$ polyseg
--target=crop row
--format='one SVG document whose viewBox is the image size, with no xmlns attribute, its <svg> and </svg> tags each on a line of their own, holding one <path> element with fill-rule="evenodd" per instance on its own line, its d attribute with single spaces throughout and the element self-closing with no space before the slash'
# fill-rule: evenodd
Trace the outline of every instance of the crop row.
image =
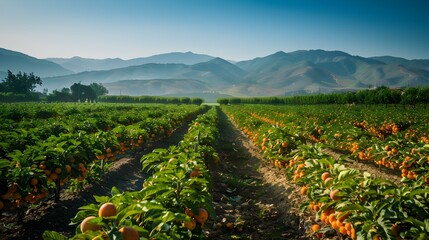
<svg viewBox="0 0 429 240">
<path fill-rule="evenodd" d="M 370 161 L 380 166 L 396 170 L 404 179 L 404 181 L 421 179 L 429 183 L 429 143 L 428 134 L 429 114 L 423 107 L 409 109 L 403 108 L 372 106 L 338 106 L 328 105 L 324 106 L 276 106 L 239 106 L 258 119 L 269 124 L 287 128 L 289 132 L 300 133 L 313 142 L 321 142 L 328 148 L 348 153 L 351 158 L 363 161 Z"/>
<path fill-rule="evenodd" d="M 302 204 L 302 210 L 313 211 L 316 215 L 312 228 L 316 237 L 323 238 L 328 234 L 330 229 L 335 229 L 339 235 L 353 239 L 426 239 L 429 235 L 429 189 L 422 180 L 412 182 L 399 186 L 385 179 L 377 178 L 366 172 L 344 166 L 344 160 L 336 159 L 324 153 L 323 148 L 328 147 L 321 143 L 324 138 L 319 138 L 324 133 L 315 128 L 321 120 L 309 113 L 298 122 L 288 118 L 284 120 L 275 118 L 269 106 L 250 109 L 254 106 L 223 106 L 222 108 L 230 118 L 263 152 L 266 159 L 285 172 L 295 183 L 301 187 L 301 193 L 307 196 L 309 200 Z M 276 115 L 287 116 L 292 116 L 291 109 L 287 112 L 276 111 Z M 315 125 L 298 125 L 308 121 Z M 336 120 L 341 122 L 341 114 Z M 307 130 L 311 126 L 312 133 Z"/>
<path fill-rule="evenodd" d="M 36 204 L 41 200 L 49 197 L 51 193 L 55 193 L 55 197 L 58 201 L 61 186 L 78 187 L 87 182 L 98 178 L 105 170 L 107 165 L 127 152 L 161 137 L 169 136 L 185 119 L 197 114 L 203 108 L 195 106 L 179 106 L 159 105 L 152 107 L 142 107 L 138 105 L 84 105 L 72 104 L 68 105 L 44 104 L 36 105 L 26 104 L 4 106 L 3 115 L 13 115 L 15 108 L 17 113 L 24 112 L 29 116 L 13 119 L 9 118 L 1 125 L 0 134 L 1 143 L 0 150 L 0 209 L 5 210 L 22 209 L 32 204 Z M 45 119 L 32 118 L 39 112 L 56 112 Z M 124 119 L 133 119 L 124 124 L 119 121 L 114 121 L 119 114 Z M 96 124 L 100 120 L 107 124 Z M 117 108 L 114 114 L 111 108 Z M 105 118 L 97 114 L 102 114 Z M 164 114 L 160 113 L 164 110 Z"/>
<path fill-rule="evenodd" d="M 141 237 L 145 239 L 186 239 L 202 237 L 202 228 L 209 217 L 209 213 L 213 212 L 212 205 L 212 199 L 209 191 L 210 183 L 210 178 L 207 165 L 219 161 L 218 156 L 213 147 L 218 137 L 217 120 L 217 109 L 213 108 L 205 114 L 198 117 L 190 126 L 187 133 L 177 146 L 172 146 L 166 149 L 157 149 L 141 158 L 143 170 L 150 172 L 151 176 L 144 180 L 143 188 L 139 191 L 131 191 L 121 192 L 114 187 L 112 191 L 112 196 L 94 196 L 98 204 L 93 204 L 81 207 L 72 223 L 79 224 L 76 230 L 76 234 L 72 239 L 128 239 L 137 239 Z M 47 231 L 43 234 L 45 239 L 62 239 L 62 236 L 54 232 Z"/>
</svg>

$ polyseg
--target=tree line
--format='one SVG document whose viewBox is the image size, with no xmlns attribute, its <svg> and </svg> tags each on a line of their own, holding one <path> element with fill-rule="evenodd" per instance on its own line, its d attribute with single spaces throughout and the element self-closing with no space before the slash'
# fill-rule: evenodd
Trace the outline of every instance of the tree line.
<svg viewBox="0 0 429 240">
<path fill-rule="evenodd" d="M 337 93 L 323 94 L 307 95 L 284 97 L 263 97 L 241 98 L 221 98 L 216 100 L 220 104 L 292 104 L 296 105 L 303 104 L 402 104 L 406 105 L 427 104 L 429 103 L 429 86 L 419 87 L 413 87 L 402 89 L 393 89 L 383 86 L 375 89 L 368 89 L 355 92 Z"/>
<path fill-rule="evenodd" d="M 194 104 L 199 105 L 203 103 L 204 99 L 200 98 L 178 97 L 170 97 L 148 96 L 137 96 L 115 95 L 110 95 L 108 96 L 102 96 L 98 98 L 100 102 L 121 103 L 155 103 L 178 104 Z"/>
<path fill-rule="evenodd" d="M 54 90 L 52 93 L 48 94 L 46 88 L 43 93 L 35 91 L 37 85 L 42 85 L 42 80 L 37 76 L 32 73 L 28 74 L 19 72 L 16 75 L 9 70 L 5 79 L 0 84 L 0 102 L 9 102 L 32 101 L 40 101 L 43 97 L 49 102 L 70 102 L 91 101 L 95 102 L 99 96 L 107 94 L 108 90 L 100 83 L 92 83 L 89 85 L 85 85 L 78 83 L 73 84 L 70 88 L 64 88 L 60 90 Z"/>
</svg>

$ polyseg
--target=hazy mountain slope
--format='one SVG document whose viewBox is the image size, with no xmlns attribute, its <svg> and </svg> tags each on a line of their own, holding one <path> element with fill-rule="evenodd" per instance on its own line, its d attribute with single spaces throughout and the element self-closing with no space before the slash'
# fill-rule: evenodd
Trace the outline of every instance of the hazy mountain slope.
<svg viewBox="0 0 429 240">
<path fill-rule="evenodd" d="M 402 58 L 389 56 L 381 56 L 377 57 L 371 57 L 371 59 L 374 59 L 383 62 L 387 64 L 393 64 L 405 66 L 405 67 L 413 69 L 421 69 L 428 70 L 429 72 L 429 59 L 418 59 L 410 60 Z"/>
<path fill-rule="evenodd" d="M 318 92 L 327 92 L 335 90 L 385 85 L 394 87 L 415 86 L 429 84 L 429 79 L 426 71 L 413 69 L 402 66 L 387 64 L 377 59 L 372 59 L 354 56 L 338 51 L 332 51 L 314 50 L 306 51 L 302 50 L 289 53 L 279 52 L 268 56 L 247 61 L 239 62 L 236 65 L 249 72 L 242 81 L 243 83 L 262 84 L 266 87 L 282 88 L 284 93 L 297 91 Z"/>
<path fill-rule="evenodd" d="M 203 72 L 207 74 L 212 74 L 214 79 L 215 77 L 218 81 L 218 84 L 232 84 L 239 81 L 246 75 L 246 71 L 245 71 L 233 64 L 223 59 L 219 58 L 215 58 L 209 61 L 196 64 L 189 67 L 194 70 Z"/>
<path fill-rule="evenodd" d="M 22 53 L 1 48 L 0 49 L 0 71 L 7 72 L 8 69 L 14 73 L 20 72 L 19 71 L 28 73 L 32 72 L 36 75 L 41 77 L 52 76 L 57 76 L 64 75 L 72 73 L 70 70 L 66 69 L 59 65 L 55 63 L 45 60 L 39 59 L 26 55 Z"/>
<path fill-rule="evenodd" d="M 145 65 L 128 67 L 110 70 L 84 72 L 65 76 L 46 78 L 43 79 L 43 87 L 52 90 L 70 86 L 74 83 L 80 82 L 83 84 L 89 84 L 93 82 L 102 83 L 112 82 L 131 79 L 142 80 L 161 78 L 172 78 L 188 68 L 185 64 L 146 64 Z"/>
<path fill-rule="evenodd" d="M 205 83 L 197 80 L 189 79 L 153 79 L 149 80 L 125 80 L 109 83 L 105 83 L 104 86 L 109 89 L 109 94 L 118 95 L 120 94 L 125 95 L 144 95 L 155 96 L 170 95 L 185 94 L 199 92 L 208 91 L 209 89 Z"/>
<path fill-rule="evenodd" d="M 214 57 L 207 55 L 201 54 L 197 54 L 190 52 L 175 52 L 173 53 L 169 53 L 156 55 L 148 57 L 144 57 L 125 60 L 118 58 L 110 59 L 112 58 L 104 59 L 93 59 L 77 57 L 69 58 L 49 58 L 47 59 L 60 65 L 77 73 L 85 71 L 104 70 L 108 70 L 118 68 L 122 68 L 130 66 L 141 65 L 149 63 L 158 63 L 162 64 L 173 63 L 177 63 L 189 65 L 208 61 L 214 58 Z"/>
<path fill-rule="evenodd" d="M 234 80 L 238 76 L 243 75 L 243 71 L 232 64 L 222 59 L 215 59 L 205 63 L 206 64 L 187 65 L 183 64 L 157 64 L 153 63 L 109 70 L 84 72 L 70 75 L 48 78 L 43 78 L 43 88 L 47 88 L 50 90 L 59 89 L 63 87 L 68 87 L 77 82 L 81 82 L 83 84 L 89 84 L 93 82 L 102 83 L 112 82 L 131 79 L 136 80 L 163 79 L 192 79 L 199 80 L 206 83 L 213 90 L 215 90 Z"/>
<path fill-rule="evenodd" d="M 76 71 L 98 68 L 110 68 L 105 70 L 88 71 L 72 74 L 67 70 L 57 64 L 44 60 L 37 59 L 24 54 L 0 48 L 0 77 L 6 76 L 5 69 L 19 69 L 26 72 L 32 72 L 42 77 L 43 85 L 38 90 L 45 88 L 52 90 L 70 86 L 75 83 L 89 84 L 93 82 L 106 83 L 112 94 L 120 94 L 113 91 L 121 88 L 122 94 L 138 94 L 142 92 L 152 95 L 203 93 L 227 94 L 233 96 L 266 96 L 313 92 L 331 92 L 380 86 L 399 87 L 429 85 L 429 60 L 410 60 L 388 56 L 369 58 L 354 56 L 341 51 L 303 50 L 287 53 L 281 51 L 264 57 L 260 57 L 250 60 L 232 63 L 223 59 L 189 52 L 161 54 L 145 58 L 139 58 L 127 60 L 117 59 L 86 59 L 77 57 L 69 59 L 51 59 Z M 51 76 L 55 73 L 65 74 L 61 76 Z M 136 80 L 151 80 L 150 82 Z M 120 80 L 120 84 L 114 84 Z"/>
<path fill-rule="evenodd" d="M 106 70 L 124 67 L 130 66 L 126 61 L 119 58 L 97 59 L 93 59 L 77 57 L 71 58 L 47 58 L 47 60 L 54 62 L 76 73 L 87 71 L 98 70 Z"/>
</svg>

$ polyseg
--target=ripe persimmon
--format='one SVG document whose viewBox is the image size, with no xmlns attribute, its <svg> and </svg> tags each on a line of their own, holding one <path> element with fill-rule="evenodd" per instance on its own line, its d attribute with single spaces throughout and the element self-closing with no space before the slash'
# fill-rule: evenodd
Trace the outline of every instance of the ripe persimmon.
<svg viewBox="0 0 429 240">
<path fill-rule="evenodd" d="M 135 229 L 131 227 L 126 226 L 119 229 L 120 234 L 121 232 L 122 238 L 124 240 L 138 240 L 139 238 L 139 233 Z"/>
<path fill-rule="evenodd" d="M 60 167 L 56 167 L 58 168 L 55 168 L 55 173 L 59 175 L 60 173 L 61 175 L 62 169 Z"/>
<path fill-rule="evenodd" d="M 318 224 L 313 224 L 311 228 L 313 232 L 316 232 L 320 230 L 321 228 L 322 227 Z"/>
<path fill-rule="evenodd" d="M 301 195 L 306 195 L 307 191 L 307 187 L 305 186 L 303 186 L 300 191 Z"/>
<path fill-rule="evenodd" d="M 196 225 L 196 221 L 193 217 L 191 220 L 192 221 L 184 221 L 183 224 L 184 227 L 191 231 L 195 229 Z"/>
<path fill-rule="evenodd" d="M 100 216 L 98 217 L 109 217 L 117 215 L 117 210 L 114 204 L 112 203 L 104 203 L 99 209 L 98 215 Z"/>
<path fill-rule="evenodd" d="M 334 179 L 330 177 L 327 177 L 324 181 L 325 185 L 326 185 L 331 181 Z"/>
<path fill-rule="evenodd" d="M 198 168 L 194 168 L 190 174 L 190 177 L 197 177 L 201 175 L 201 173 Z"/>
<path fill-rule="evenodd" d="M 208 217 L 208 212 L 203 208 L 199 208 L 199 214 L 194 216 L 195 220 L 201 224 L 202 226 L 207 221 Z"/>
<path fill-rule="evenodd" d="M 30 185 L 35 186 L 38 184 L 38 179 L 36 178 L 32 178 L 30 181 Z"/>
<path fill-rule="evenodd" d="M 338 189 L 334 189 L 336 190 L 332 190 L 330 193 L 330 198 L 335 201 L 339 200 L 342 198 L 338 196 L 337 195 L 339 191 Z"/>
<path fill-rule="evenodd" d="M 89 223 L 90 220 L 96 218 L 95 216 L 90 216 L 86 218 L 81 222 L 80 228 L 82 233 L 88 231 L 96 231 L 101 229 L 100 225 Z"/>
<path fill-rule="evenodd" d="M 185 214 L 192 218 L 193 216 L 194 218 L 194 214 L 192 210 L 188 208 L 185 210 Z"/>
<path fill-rule="evenodd" d="M 330 177 L 330 173 L 328 172 L 324 172 L 321 176 L 322 181 L 326 181 L 325 180 Z"/>
</svg>

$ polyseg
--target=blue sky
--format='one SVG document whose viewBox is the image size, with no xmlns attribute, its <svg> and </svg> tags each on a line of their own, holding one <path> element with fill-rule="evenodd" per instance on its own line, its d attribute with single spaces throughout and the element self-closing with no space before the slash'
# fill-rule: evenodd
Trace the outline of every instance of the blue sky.
<svg viewBox="0 0 429 240">
<path fill-rule="evenodd" d="M 22 52 L 39 58 L 79 56 L 93 58 L 119 57 L 126 59 L 170 52 L 182 52 L 189 51 L 217 56 L 232 60 L 244 60 L 268 55 L 278 51 L 287 52 L 312 49 L 338 50 L 365 57 L 372 56 L 390 55 L 413 59 L 429 58 L 429 1 L 423 0 L 254 0 L 66 0 L 0 0 L 0 47 Z"/>
</svg>

